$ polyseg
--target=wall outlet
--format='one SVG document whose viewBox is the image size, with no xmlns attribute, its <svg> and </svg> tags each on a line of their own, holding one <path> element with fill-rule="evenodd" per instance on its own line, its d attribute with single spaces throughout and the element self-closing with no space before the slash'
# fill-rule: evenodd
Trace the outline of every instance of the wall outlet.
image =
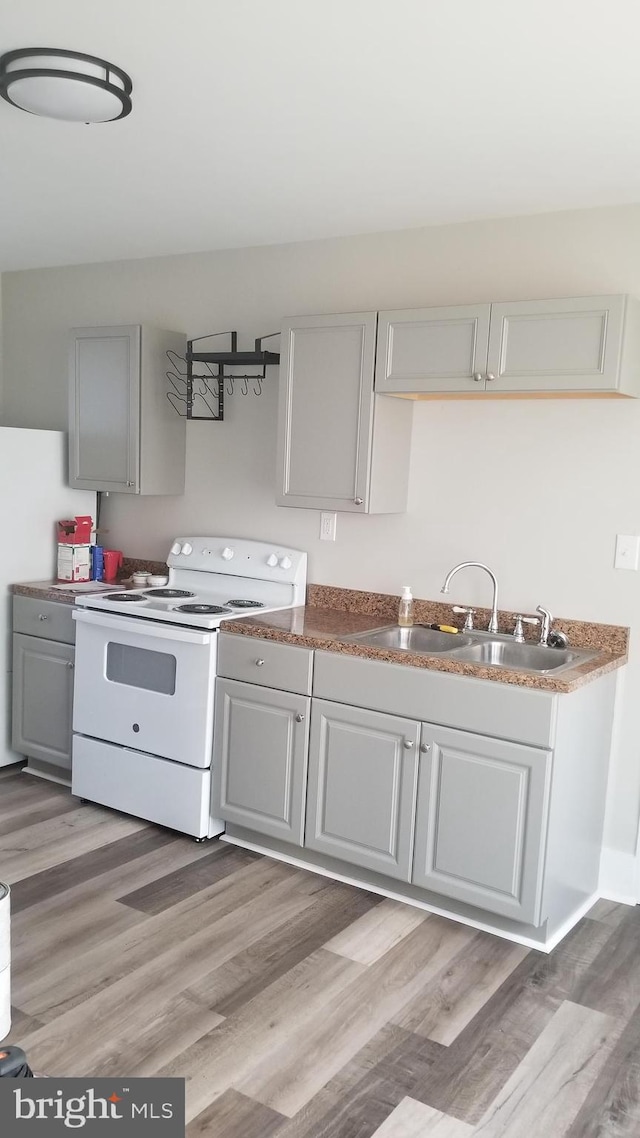
<svg viewBox="0 0 640 1138">
<path fill-rule="evenodd" d="M 336 541 L 337 514 L 334 512 L 322 512 L 320 522 L 320 539 L 327 541 Z"/>
<path fill-rule="evenodd" d="M 639 565 L 640 543 L 640 536 L 619 534 L 616 538 L 614 568 L 619 569 L 634 570 L 638 571 Z"/>
</svg>

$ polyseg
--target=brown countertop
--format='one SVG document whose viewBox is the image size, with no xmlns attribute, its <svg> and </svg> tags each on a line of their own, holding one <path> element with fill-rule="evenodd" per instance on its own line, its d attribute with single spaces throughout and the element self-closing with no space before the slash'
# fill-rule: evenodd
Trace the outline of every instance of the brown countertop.
<svg viewBox="0 0 640 1138">
<path fill-rule="evenodd" d="M 66 589 L 59 587 L 62 583 L 52 580 L 12 584 L 9 589 L 13 594 L 31 597 L 42 601 L 46 600 L 73 605 L 77 596 L 109 591 L 104 585 L 100 588 L 100 583 L 95 583 L 95 590 L 88 589 L 76 590 L 72 588 Z M 138 571 L 166 575 L 168 571 L 167 563 L 145 559 L 124 557 L 118 580 L 109 584 L 109 590 L 114 591 L 125 591 L 132 586 L 130 579 L 133 572 Z"/>
<path fill-rule="evenodd" d="M 78 596 L 89 595 L 93 593 L 105 593 L 109 591 L 125 591 L 131 587 L 129 579 L 125 581 L 119 581 L 100 587 L 100 583 L 94 582 L 96 589 L 90 589 L 74 590 L 73 588 L 53 587 L 58 584 L 54 581 L 46 581 L 14 584 L 10 587 L 13 595 L 27 596 L 42 601 L 52 601 L 69 605 L 73 605 Z"/>
<path fill-rule="evenodd" d="M 627 660 L 629 630 L 623 627 L 557 619 L 553 627 L 568 633 L 571 647 L 588 649 L 597 653 L 595 657 L 557 675 L 512 670 L 502 667 L 475 664 L 439 656 L 376 648 L 359 643 L 348 643 L 343 639 L 348 635 L 395 623 L 398 599 L 382 594 L 368 594 L 311 585 L 307 597 L 316 603 L 259 616 L 250 616 L 222 622 L 221 631 L 407 666 L 461 675 L 551 692 L 564 693 L 570 692 L 625 664 Z M 451 606 L 429 601 L 416 601 L 416 623 L 452 623 Z M 512 631 L 515 613 L 500 612 L 500 631 Z M 476 624 L 478 628 L 486 628 L 485 610 L 478 610 Z M 529 631 L 528 641 L 536 639 Z"/>
</svg>

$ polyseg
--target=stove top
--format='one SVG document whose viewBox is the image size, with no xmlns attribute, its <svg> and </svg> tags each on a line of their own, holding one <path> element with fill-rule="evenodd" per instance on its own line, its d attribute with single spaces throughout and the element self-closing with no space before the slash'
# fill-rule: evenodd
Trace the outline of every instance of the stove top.
<svg viewBox="0 0 640 1138">
<path fill-rule="evenodd" d="M 168 559 L 169 581 L 165 588 L 120 590 L 78 596 L 75 603 L 79 606 L 123 615 L 132 620 L 143 619 L 214 630 L 224 620 L 238 618 L 256 612 L 264 613 L 303 604 L 306 590 L 306 555 L 300 551 L 246 539 L 210 537 L 189 537 L 174 540 Z"/>
<path fill-rule="evenodd" d="M 148 597 L 169 598 L 179 598 L 192 597 L 196 594 L 188 590 L 175 588 L 158 588 L 156 589 L 146 589 L 144 592 L 144 596 Z"/>
</svg>

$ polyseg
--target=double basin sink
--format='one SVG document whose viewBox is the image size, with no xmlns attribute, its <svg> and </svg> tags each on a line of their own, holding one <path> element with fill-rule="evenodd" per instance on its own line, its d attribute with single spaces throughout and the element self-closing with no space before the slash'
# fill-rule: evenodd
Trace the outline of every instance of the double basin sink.
<svg viewBox="0 0 640 1138">
<path fill-rule="evenodd" d="M 483 632 L 461 633 L 448 633 L 418 625 L 408 628 L 391 625 L 343 637 L 345 642 L 356 643 L 382 649 L 437 656 L 458 661 L 542 674 L 568 669 L 594 658 L 597 652 L 571 648 L 565 649 L 550 647 L 532 643 L 519 643 L 510 636 Z"/>
</svg>

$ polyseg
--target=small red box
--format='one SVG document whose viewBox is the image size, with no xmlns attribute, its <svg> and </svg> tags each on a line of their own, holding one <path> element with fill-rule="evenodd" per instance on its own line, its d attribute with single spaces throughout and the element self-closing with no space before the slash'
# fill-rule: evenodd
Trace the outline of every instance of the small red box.
<svg viewBox="0 0 640 1138">
<path fill-rule="evenodd" d="M 91 544 L 91 538 L 93 521 L 91 516 L 77 516 L 73 519 L 58 521 L 57 526 L 58 535 L 57 538 L 58 544 L 88 545 Z"/>
</svg>

